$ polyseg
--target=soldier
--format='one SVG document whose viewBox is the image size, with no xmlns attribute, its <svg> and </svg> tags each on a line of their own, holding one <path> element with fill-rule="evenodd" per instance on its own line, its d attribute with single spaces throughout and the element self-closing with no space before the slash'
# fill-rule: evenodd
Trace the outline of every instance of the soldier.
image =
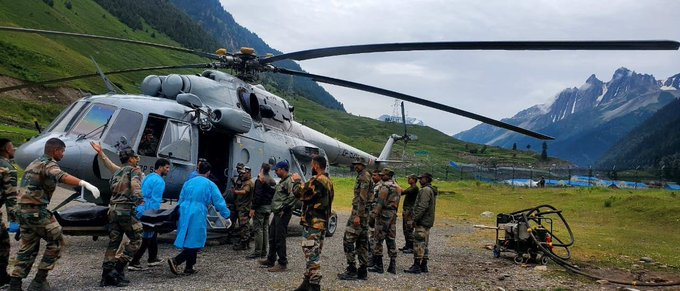
<svg viewBox="0 0 680 291">
<path fill-rule="evenodd" d="M 252 253 L 245 258 L 250 259 L 263 258 L 267 255 L 268 232 L 269 222 L 271 211 L 272 198 L 275 191 L 276 182 L 269 174 L 272 165 L 263 162 L 259 175 L 255 182 L 252 206 L 249 215 L 253 222 L 255 244 L 253 253 Z"/>
<path fill-rule="evenodd" d="M 230 215 L 229 219 L 232 225 L 237 225 L 238 221 L 238 212 L 235 205 L 235 195 L 229 189 L 225 189 L 222 195 L 230 211 Z M 239 162 L 236 166 L 234 175 L 230 179 L 232 189 L 241 189 L 243 181 L 242 179 L 244 164 Z M 237 227 L 232 227 L 227 229 L 228 237 L 227 244 L 236 244 L 240 243 L 240 233 Z"/>
<path fill-rule="evenodd" d="M 334 193 L 333 185 L 330 179 L 325 172 L 326 166 L 326 158 L 322 156 L 314 156 L 312 160 L 312 172 L 314 176 L 302 186 L 295 191 L 295 196 L 303 202 L 300 223 L 303 227 L 303 234 L 302 247 L 306 260 L 306 269 L 303 282 L 295 291 L 308 290 L 320 290 L 320 281 L 322 277 L 320 270 L 320 258 L 329 218 L 330 218 Z M 299 183 L 301 179 L 300 175 L 296 173 L 292 177 L 295 182 Z"/>
<path fill-rule="evenodd" d="M 402 192 L 404 199 L 402 211 L 403 223 L 403 232 L 405 240 L 405 247 L 398 249 L 406 253 L 412 253 L 413 251 L 414 232 L 413 211 L 413 207 L 415 203 L 415 200 L 418 194 L 419 190 L 417 186 L 417 176 L 413 174 L 408 176 L 407 181 L 409 185 L 407 189 Z"/>
<path fill-rule="evenodd" d="M 49 271 L 54 268 L 56 261 L 60 258 L 63 242 L 61 227 L 47 208 L 58 183 L 83 187 L 91 192 L 96 199 L 100 194 L 96 187 L 85 181 L 72 176 L 61 170 L 57 163 L 64 157 L 65 147 L 64 142 L 57 138 L 50 138 L 45 145 L 43 155 L 31 163 L 25 170 L 19 191 L 18 206 L 16 213 L 20 226 L 21 247 L 16 256 L 16 262 L 11 277 L 9 290 L 21 290 L 21 282 L 28 274 L 37 256 L 41 237 L 46 241 L 46 248 L 34 279 L 29 286 L 29 290 L 50 290 L 49 284 L 46 280 Z"/>
<path fill-rule="evenodd" d="M 377 199 L 378 191 L 382 181 L 380 175 L 381 170 L 375 169 L 372 173 L 371 179 L 374 185 L 372 192 L 370 196 L 367 208 L 369 224 L 368 235 L 369 236 L 368 243 L 368 254 L 369 258 L 368 263 L 368 268 L 373 267 L 373 252 L 375 244 L 374 232 L 375 222 L 374 216 L 371 214 L 373 210 L 375 203 Z"/>
<path fill-rule="evenodd" d="M 1 207 L 5 204 L 7 211 L 7 215 L 10 227 L 10 231 L 14 232 L 18 231 L 19 226 L 16 218 L 15 211 L 17 196 L 17 172 L 12 161 L 14 157 L 15 149 L 11 141 L 5 138 L 0 138 L 0 286 L 7 284 L 10 280 L 10 276 L 7 272 L 7 268 L 10 254 L 10 244 L 8 230 L 2 220 L 2 211 Z"/>
<path fill-rule="evenodd" d="M 395 239 L 396 235 L 396 226 L 397 212 L 400 196 L 400 191 L 398 185 L 392 180 L 394 172 L 388 168 L 384 168 L 381 173 L 382 182 L 379 188 L 376 204 L 372 214 L 375 220 L 375 229 L 374 233 L 376 242 L 373 253 L 374 265 L 367 271 L 374 272 L 383 273 L 384 271 L 382 258 L 383 254 L 383 241 L 385 241 L 388 248 L 388 254 L 390 258 L 390 263 L 387 271 L 396 275 L 396 263 L 397 251 Z"/>
<path fill-rule="evenodd" d="M 354 196 L 352 202 L 352 212 L 348 220 L 343 239 L 343 245 L 348 265 L 344 273 L 338 274 L 338 278 L 342 280 L 352 280 L 356 279 L 367 280 L 368 248 L 368 212 L 367 212 L 369 200 L 373 194 L 373 183 L 370 175 L 363 160 L 359 159 L 352 163 L 357 174 L 354 190 Z M 356 259 L 357 255 L 359 262 L 359 269 L 356 268 Z"/>
<path fill-rule="evenodd" d="M 138 155 L 130 147 L 122 147 L 118 154 L 121 162 L 124 166 L 115 172 L 110 180 L 110 185 L 112 193 L 108 217 L 109 221 L 109 236 L 110 240 L 104 256 L 102 278 L 99 286 L 113 286 L 122 287 L 127 286 L 129 282 L 125 276 L 125 268 L 140 247 L 142 240 L 142 224 L 136 219 L 136 207 L 144 202 L 141 189 L 141 182 L 143 178 L 143 173 L 137 165 L 140 159 Z M 123 235 L 127 236 L 129 240 L 122 255 L 117 258 L 116 253 L 122 243 Z"/>
<path fill-rule="evenodd" d="M 254 187 L 254 183 L 251 179 L 251 168 L 245 166 L 243 171 L 240 188 L 232 189 L 232 192 L 235 196 L 235 204 L 238 214 L 239 229 L 240 239 L 240 243 L 232 248 L 235 250 L 246 250 L 250 248 L 249 242 L 250 238 L 250 228 L 248 223 L 251 217 L 249 217 L 252 201 Z"/>
<path fill-rule="evenodd" d="M 419 178 L 421 188 L 418 194 L 414 208 L 414 221 L 415 225 L 414 248 L 414 262 L 412 266 L 403 272 L 418 274 L 422 272 L 429 272 L 427 264 L 429 253 L 428 247 L 429 239 L 429 232 L 434 223 L 435 215 L 436 198 L 438 191 L 435 187 L 431 186 L 432 176 L 430 173 L 424 173 Z"/>
<path fill-rule="evenodd" d="M 292 211 L 296 204 L 297 199 L 294 195 L 295 191 L 300 187 L 300 182 L 294 182 L 289 174 L 289 164 L 284 161 L 277 163 L 274 169 L 276 174 L 280 179 L 276 187 L 271 206 L 273 217 L 272 221 L 269 227 L 269 251 L 266 259 L 258 261 L 261 266 L 268 267 L 268 272 L 281 272 L 287 270 L 287 250 L 286 241 L 288 225 L 292 215 Z M 278 264 L 274 265 L 277 260 L 278 255 Z"/>
</svg>

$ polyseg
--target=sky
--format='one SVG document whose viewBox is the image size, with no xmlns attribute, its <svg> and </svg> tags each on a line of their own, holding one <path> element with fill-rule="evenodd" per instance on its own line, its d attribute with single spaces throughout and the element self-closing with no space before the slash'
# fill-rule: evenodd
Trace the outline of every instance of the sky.
<svg viewBox="0 0 680 291">
<path fill-rule="evenodd" d="M 238 23 L 255 33 L 273 48 L 285 53 L 314 48 L 377 43 L 454 41 L 569 40 L 648 40 L 657 39 L 680 40 L 680 0 L 625 0 L 607 1 L 585 0 L 514 0 L 510 1 L 398 0 L 383 1 L 371 0 L 274 0 L 243 1 L 220 0 L 225 9 L 232 14 Z M 617 68 L 624 67 L 640 73 L 651 74 L 661 81 L 680 72 L 680 51 L 672 51 L 418 51 L 363 54 L 331 57 L 298 62 L 306 72 L 357 82 L 423 98 L 496 119 L 507 118 L 533 105 L 551 103 L 557 93 L 566 88 L 580 87 L 592 73 L 603 81 L 608 82 Z M 375 118 L 393 112 L 394 98 L 321 83 L 352 114 Z M 406 102 L 406 115 L 422 120 L 425 124 L 451 135 L 475 126 L 480 122 Z"/>
</svg>

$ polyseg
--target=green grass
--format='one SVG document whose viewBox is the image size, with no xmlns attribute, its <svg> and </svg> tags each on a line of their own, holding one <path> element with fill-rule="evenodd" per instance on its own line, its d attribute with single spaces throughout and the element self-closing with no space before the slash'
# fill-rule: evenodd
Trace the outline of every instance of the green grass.
<svg viewBox="0 0 680 291">
<path fill-rule="evenodd" d="M 639 190 L 635 191 L 608 189 L 552 188 L 532 189 L 477 183 L 473 181 L 451 182 L 441 182 L 435 181 L 434 185 L 438 187 L 440 194 L 437 199 L 437 217 L 440 223 L 445 219 L 470 225 L 479 224 L 495 226 L 495 218 L 481 218 L 480 214 L 485 211 L 490 211 L 495 214 L 512 212 L 544 204 L 549 204 L 562 211 L 574 234 L 575 244 L 571 249 L 575 262 L 587 262 L 602 265 L 630 267 L 641 257 L 648 256 L 660 263 L 676 268 L 680 268 L 680 254 L 677 250 L 677 244 L 680 240 L 679 226 L 680 222 L 680 196 L 672 192 L 661 190 Z M 492 230 L 476 230 L 468 234 L 458 234 L 451 237 L 452 245 L 480 246 L 494 242 L 496 233 Z M 334 178 L 335 194 L 334 208 L 347 211 L 351 209 L 352 187 L 354 182 L 353 178 Z M 557 228 L 557 233 L 562 237 L 567 237 L 566 231 Z M 604 204 L 606 200 L 612 201 L 608 208 Z M 405 181 L 398 181 L 401 185 L 405 186 Z"/>
</svg>

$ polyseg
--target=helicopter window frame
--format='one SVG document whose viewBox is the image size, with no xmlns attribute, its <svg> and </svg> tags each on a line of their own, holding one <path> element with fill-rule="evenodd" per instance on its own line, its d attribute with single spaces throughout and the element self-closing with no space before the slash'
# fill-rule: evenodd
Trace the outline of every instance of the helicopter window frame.
<svg viewBox="0 0 680 291">
<path fill-rule="evenodd" d="M 59 128 L 58 132 L 67 132 L 73 127 L 73 123 L 78 120 L 78 118 L 82 113 L 89 103 L 90 102 L 84 101 L 79 101 L 72 104 L 69 108 L 65 110 L 48 126 L 46 131 L 49 132 L 55 131 Z"/>
<path fill-rule="evenodd" d="M 102 137 L 105 130 L 104 125 L 112 118 L 119 108 L 113 105 L 102 103 L 93 103 L 87 108 L 87 112 L 80 114 L 77 118 L 77 123 L 69 130 L 69 134 L 84 135 L 91 135 L 96 132 L 99 133 L 97 140 Z M 109 116 L 104 119 L 102 113 Z M 92 121 L 97 123 L 95 125 L 91 125 Z M 101 132 L 97 132 L 99 127 L 101 128 Z"/>
<path fill-rule="evenodd" d="M 144 116 L 138 112 L 123 108 L 122 108 L 115 114 L 115 118 L 109 125 L 106 133 L 103 135 L 102 142 L 113 146 L 119 141 L 121 136 L 125 137 L 130 145 L 134 145 L 138 138 L 141 124 Z M 114 133 L 123 133 L 122 135 L 114 136 Z"/>
<path fill-rule="evenodd" d="M 138 153 L 143 156 L 154 157 L 158 157 L 158 153 L 160 148 L 160 142 L 168 122 L 168 118 L 160 115 L 153 114 L 149 114 L 146 120 L 144 127 L 144 131 L 140 143 L 137 148 Z M 156 139 L 154 147 L 153 140 L 149 141 L 150 148 L 146 149 L 147 145 L 145 143 L 145 135 L 150 134 Z M 146 132 L 150 130 L 150 133 Z"/>
<path fill-rule="evenodd" d="M 190 162 L 192 154 L 192 128 L 191 124 L 183 121 L 168 119 L 161 137 L 159 147 L 157 151 L 157 156 L 169 159 Z"/>
</svg>

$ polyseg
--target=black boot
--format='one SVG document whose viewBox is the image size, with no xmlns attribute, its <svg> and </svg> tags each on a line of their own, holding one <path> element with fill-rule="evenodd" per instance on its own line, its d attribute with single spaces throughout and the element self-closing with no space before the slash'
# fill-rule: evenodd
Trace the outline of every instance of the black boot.
<svg viewBox="0 0 680 291">
<path fill-rule="evenodd" d="M 320 285 L 321 284 L 311 284 L 310 282 L 308 290 L 313 291 L 319 291 L 321 290 Z"/>
<path fill-rule="evenodd" d="M 370 272 L 384 273 L 384 268 L 382 258 L 382 256 L 375 256 L 373 257 L 374 261 L 374 265 L 370 268 L 367 270 Z"/>
<path fill-rule="evenodd" d="M 373 255 L 369 255 L 367 265 L 368 268 L 373 267 L 374 263 L 374 260 Z"/>
<path fill-rule="evenodd" d="M 11 277 L 9 282 L 9 286 L 8 290 L 13 291 L 21 291 L 22 289 L 22 278 L 20 277 Z"/>
<path fill-rule="evenodd" d="M 356 280 L 357 278 L 357 268 L 354 266 L 356 265 L 349 265 L 344 273 L 340 274 L 338 274 L 338 279 L 343 280 Z"/>
<path fill-rule="evenodd" d="M 388 272 L 394 274 L 396 274 L 396 257 L 392 257 L 391 256 L 389 265 L 387 271 Z"/>
<path fill-rule="evenodd" d="M 115 269 L 118 274 L 118 281 L 121 283 L 126 285 L 130 283 L 125 274 L 125 270 L 127 266 L 127 262 L 117 262 L 115 266 Z"/>
<path fill-rule="evenodd" d="M 304 277 L 304 279 L 300 286 L 299 286 L 293 291 L 305 291 L 309 290 L 310 286 L 309 279 L 308 277 Z"/>
<path fill-rule="evenodd" d="M 238 251 L 242 250 L 246 250 L 250 249 L 249 242 L 247 241 L 243 242 L 239 242 L 241 243 L 234 245 L 233 250 L 237 250 Z"/>
<path fill-rule="evenodd" d="M 421 273 L 420 264 L 420 260 L 415 258 L 414 257 L 414 262 L 412 266 L 409 269 L 405 270 L 403 272 L 415 274 L 419 274 Z"/>
<path fill-rule="evenodd" d="M 362 280 L 367 280 L 367 266 L 363 265 L 360 265 L 358 270 L 357 273 L 357 279 Z"/>
<path fill-rule="evenodd" d="M 47 270 L 38 270 L 35 277 L 28 287 L 28 290 L 51 290 L 50 286 L 46 279 L 48 272 Z"/>
<path fill-rule="evenodd" d="M 123 287 L 127 286 L 127 284 L 120 282 L 118 272 L 114 269 L 112 269 L 104 268 L 102 274 L 102 278 L 100 282 L 100 287 L 110 286 Z"/>
<path fill-rule="evenodd" d="M 405 253 L 409 254 L 414 252 L 413 246 L 413 242 L 412 241 L 410 242 L 406 242 L 405 246 L 401 249 L 400 250 Z"/>
<path fill-rule="evenodd" d="M 428 260 L 428 258 L 423 258 L 420 264 L 420 269 L 422 273 L 427 273 L 429 272 L 427 264 Z"/>
</svg>

